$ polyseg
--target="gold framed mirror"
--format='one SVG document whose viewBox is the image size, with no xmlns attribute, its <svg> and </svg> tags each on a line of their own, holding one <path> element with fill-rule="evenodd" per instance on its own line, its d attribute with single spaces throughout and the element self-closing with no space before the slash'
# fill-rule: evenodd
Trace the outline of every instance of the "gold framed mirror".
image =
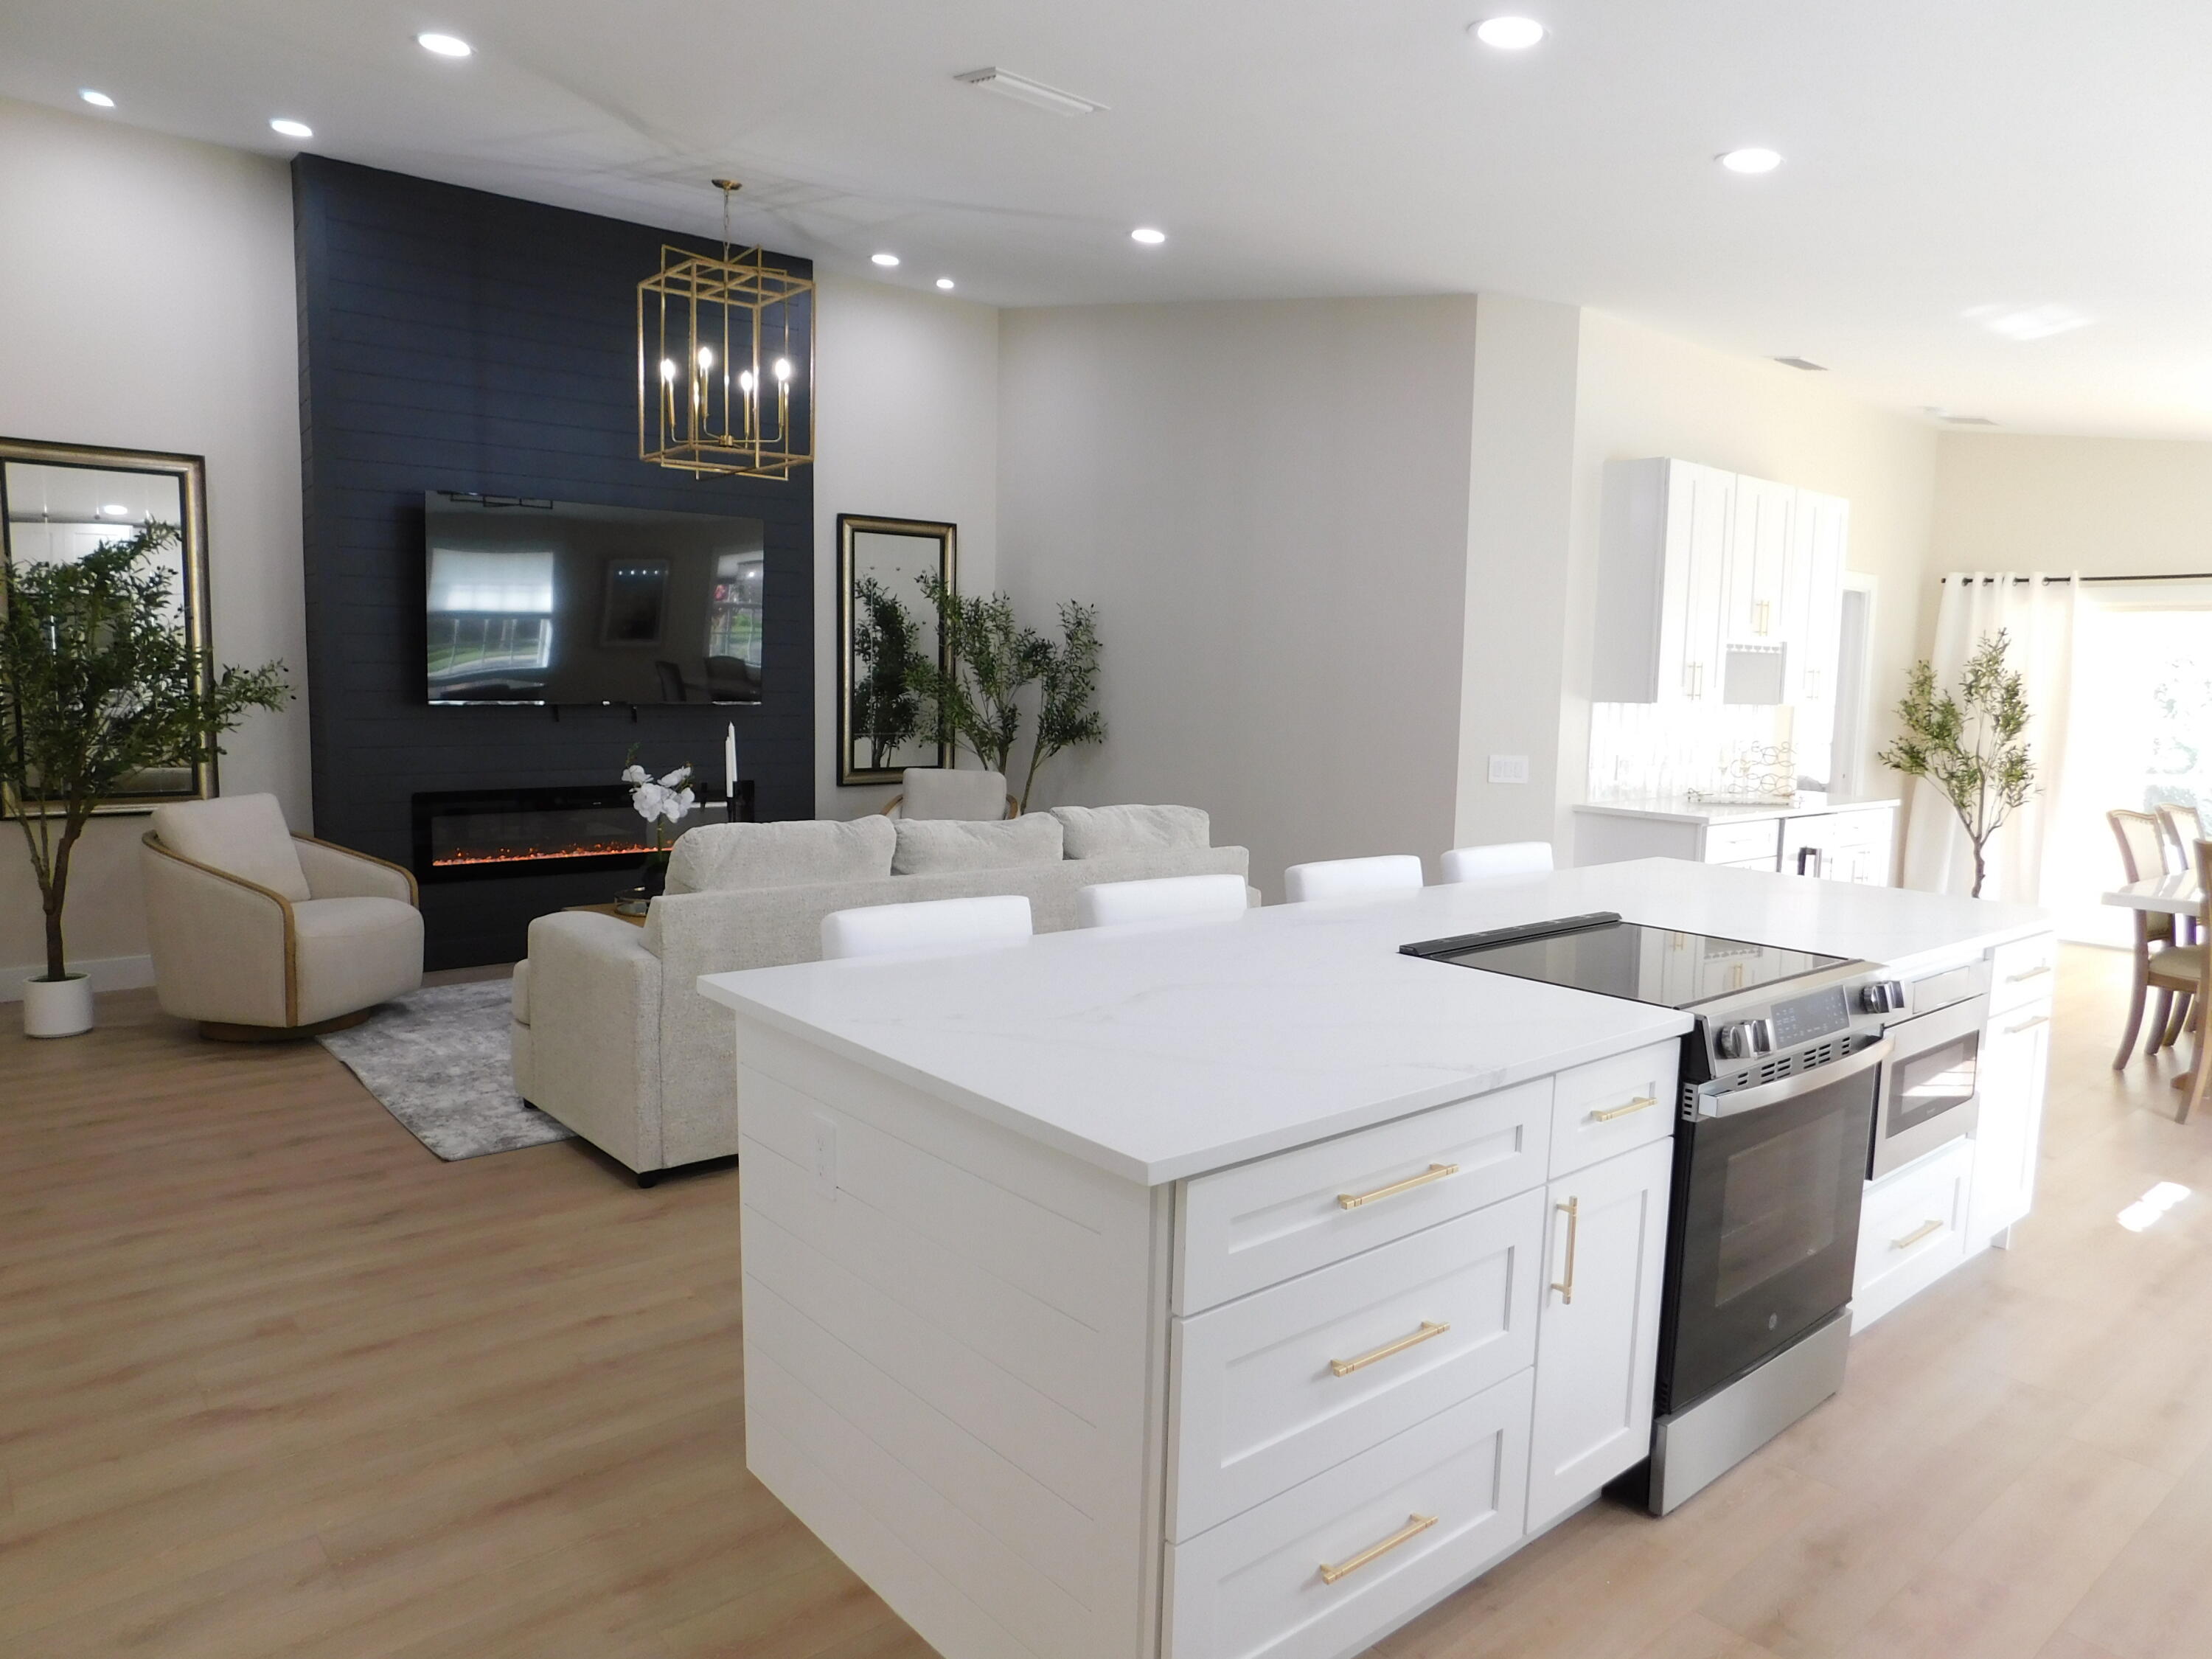
<svg viewBox="0 0 2212 1659">
<path fill-rule="evenodd" d="M 168 567 L 175 605 L 204 677 L 210 659 L 204 466 L 202 457 L 0 438 L 0 559 L 10 562 L 52 562 L 78 558 L 106 543 L 127 538 L 152 521 L 175 525 L 179 540 L 158 556 Z M 143 813 L 166 801 L 211 797 L 217 793 L 216 763 L 211 758 L 198 764 L 145 772 L 95 810 L 101 814 Z"/>
<path fill-rule="evenodd" d="M 915 653 L 950 670 L 935 610 L 923 593 L 921 579 L 931 574 L 956 592 L 957 527 L 951 523 L 839 514 L 837 683 L 839 785 L 896 783 L 907 768 L 946 767 L 953 763 L 951 745 L 927 738 L 926 713 L 904 684 L 898 660 L 905 653 Z"/>
</svg>

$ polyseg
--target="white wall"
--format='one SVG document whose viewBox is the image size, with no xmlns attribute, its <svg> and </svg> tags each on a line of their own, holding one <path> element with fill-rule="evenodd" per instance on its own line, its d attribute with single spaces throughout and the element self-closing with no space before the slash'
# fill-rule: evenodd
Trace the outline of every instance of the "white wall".
<svg viewBox="0 0 2212 1659">
<path fill-rule="evenodd" d="M 295 308 L 289 175 L 278 161 L 146 133 L 113 121 L 0 101 L 0 433 L 13 437 L 201 454 L 206 457 L 213 641 L 221 660 L 247 664 L 283 658 L 301 698 L 280 715 L 255 715 L 230 739 L 221 767 L 225 793 L 276 792 L 295 828 L 309 829 Z M 71 957 L 97 965 L 96 983 L 148 983 L 136 848 L 146 820 L 125 817 L 95 823 L 80 846 L 66 918 Z M 42 970 L 43 937 L 35 884 L 15 824 L 4 824 L 0 848 L 0 1000 L 19 995 L 21 974 Z"/>
<path fill-rule="evenodd" d="M 816 813 L 822 817 L 847 818 L 879 808 L 896 787 L 841 787 L 836 784 L 837 515 L 849 514 L 951 522 L 957 526 L 957 579 L 963 592 L 987 592 L 998 582 L 999 340 L 997 311 L 941 295 L 844 277 L 821 276 L 817 338 L 817 404 L 815 468 Z"/>
<path fill-rule="evenodd" d="M 2212 443 L 1946 432 L 1939 442 L 1933 538 L 1933 570 L 2038 570 L 2100 575 L 2165 574 L 2212 572 Z"/>
<path fill-rule="evenodd" d="M 1572 558 L 1565 614 L 1569 619 L 1560 714 L 1559 834 L 1568 834 L 1566 807 L 1581 798 L 1587 772 L 1589 669 L 1596 593 L 1595 574 L 1606 461 L 1641 457 L 1673 456 L 1844 497 L 1851 502 L 1848 568 L 1873 576 L 1877 584 L 1871 699 L 1876 744 L 1886 740 L 1934 589 L 1929 562 L 1939 434 L 1923 422 L 1877 410 L 1832 389 L 1820 375 L 1768 362 L 1725 356 L 1595 311 L 1582 313 L 1572 507 Z M 1899 781 L 1879 773 L 1875 793 Z"/>
<path fill-rule="evenodd" d="M 1561 693 L 1570 637 L 1587 626 L 1581 614 L 1569 611 L 1580 314 L 1573 307 L 1485 295 L 1478 306 L 1456 800 L 1452 845 L 1554 839 L 1557 802 L 1580 799 L 1581 768 L 1561 777 Z M 1528 782 L 1493 784 L 1487 780 L 1492 755 L 1519 756 L 1528 761 Z"/>
<path fill-rule="evenodd" d="M 1007 312 L 1001 320 L 1000 569 L 1024 615 L 1046 623 L 1066 597 L 1100 606 L 1106 743 L 1059 757 L 1036 802 L 1180 802 L 1210 811 L 1217 843 L 1249 846 L 1255 881 L 1279 898 L 1282 868 L 1298 860 L 1394 851 L 1435 854 L 1449 843 L 1454 822 L 1477 307 L 1472 297 L 1116 307 Z"/>
</svg>

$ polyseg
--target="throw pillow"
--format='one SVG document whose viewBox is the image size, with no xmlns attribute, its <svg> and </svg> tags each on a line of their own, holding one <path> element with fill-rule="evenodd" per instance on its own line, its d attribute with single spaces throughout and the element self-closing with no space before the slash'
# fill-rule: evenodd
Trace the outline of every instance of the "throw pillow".
<svg viewBox="0 0 2212 1659">
<path fill-rule="evenodd" d="M 896 826 L 896 845 L 891 866 L 894 875 L 915 875 L 1058 865 L 1063 859 L 1062 826 L 1051 816 L 1040 814 L 997 823 L 961 820 L 900 820 Z"/>
<path fill-rule="evenodd" d="M 1049 809 L 1063 827 L 1066 857 L 1077 860 L 1128 853 L 1206 849 L 1210 844 L 1210 819 L 1206 811 L 1188 806 L 1128 805 L 1094 808 L 1066 806 Z"/>
<path fill-rule="evenodd" d="M 896 837 L 890 821 L 878 814 L 851 821 L 800 820 L 756 824 L 703 824 L 679 836 L 672 850 L 665 887 L 670 893 L 795 886 L 870 880 L 889 877 Z"/>
</svg>

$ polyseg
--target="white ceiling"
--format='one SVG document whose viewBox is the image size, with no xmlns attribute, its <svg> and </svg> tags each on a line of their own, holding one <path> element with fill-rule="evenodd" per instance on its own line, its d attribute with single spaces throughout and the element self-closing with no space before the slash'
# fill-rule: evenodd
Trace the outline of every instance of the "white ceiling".
<svg viewBox="0 0 2212 1659">
<path fill-rule="evenodd" d="M 317 153 L 653 223 L 711 231 L 718 173 L 745 179 L 739 234 L 845 270 L 923 287 L 949 273 L 963 297 L 1002 304 L 1492 290 L 1592 306 L 1735 353 L 1802 356 L 1830 366 L 1833 382 L 1889 407 L 1985 416 L 2014 430 L 2212 437 L 2212 7 L 2176 0 L 1134 0 L 1048 5 L 1032 0 L 13 0 L 0 15 L 0 93 L 76 110 L 81 85 L 115 96 L 110 118 L 280 155 L 270 115 L 309 121 Z M 956 73 L 995 64 L 1110 106 L 1084 118 L 1051 115 L 956 83 Z M 1474 46 L 1466 26 L 1501 9 L 1539 16 L 1553 32 L 1534 52 L 1507 56 Z M 2082 325 L 2029 341 L 2002 337 L 1987 321 L 2042 309 Z M 1716 152 L 1754 143 L 1783 152 L 1779 172 L 1746 179 L 1716 167 Z M 478 49 L 461 63 L 430 57 L 412 41 L 426 27 L 459 33 Z M 1136 223 L 1165 228 L 1164 248 L 1130 243 Z M 888 276 L 866 264 L 878 248 L 903 257 Z"/>
</svg>

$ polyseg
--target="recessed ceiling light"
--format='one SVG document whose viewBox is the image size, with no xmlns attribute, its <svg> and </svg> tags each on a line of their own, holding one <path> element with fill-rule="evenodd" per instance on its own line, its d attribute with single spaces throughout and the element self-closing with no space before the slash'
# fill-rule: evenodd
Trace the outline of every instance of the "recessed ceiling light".
<svg viewBox="0 0 2212 1659">
<path fill-rule="evenodd" d="M 949 277 L 940 277 L 936 280 L 935 285 L 939 289 L 950 291 L 954 289 L 956 285 L 954 280 Z"/>
<path fill-rule="evenodd" d="M 1967 319 L 1978 321 L 1991 331 L 2013 341 L 2024 343 L 2043 339 L 2088 325 L 2094 319 L 2062 304 L 2049 304 L 2023 308 L 2003 305 L 1983 305 L 1968 308 L 1961 315 Z"/>
<path fill-rule="evenodd" d="M 1783 157 L 1772 149 L 1754 147 L 1737 149 L 1723 154 L 1717 158 L 1723 166 L 1732 172 L 1746 174 L 1760 174 L 1773 171 L 1781 164 Z"/>
<path fill-rule="evenodd" d="M 273 118 L 269 124 L 271 130 L 286 137 L 305 140 L 313 137 L 312 128 L 303 122 L 287 118 Z"/>
<path fill-rule="evenodd" d="M 1525 16 L 1506 15 L 1484 20 L 1473 26 L 1471 33 L 1485 45 L 1501 51 L 1519 51 L 1531 47 L 1541 41 L 1547 32 L 1540 21 Z"/>
<path fill-rule="evenodd" d="M 125 504 L 107 504 L 99 509 L 102 515 L 115 517 L 124 517 L 128 516 L 130 509 Z"/>
<path fill-rule="evenodd" d="M 1131 230 L 1130 236 L 1133 240 L 1146 246 L 1158 246 L 1164 243 L 1166 237 L 1164 231 L 1151 227 L 1140 227 Z"/>
<path fill-rule="evenodd" d="M 464 58 L 472 55 L 472 48 L 468 42 L 453 34 L 434 32 L 425 32 L 416 36 L 418 45 L 434 54 L 453 58 Z"/>
<path fill-rule="evenodd" d="M 1796 356 L 1778 356 L 1772 360 L 1782 365 L 1802 371 L 1814 372 L 1826 372 L 1826 366 Z"/>
<path fill-rule="evenodd" d="M 100 108 L 113 108 L 116 101 L 108 94 L 93 88 L 81 88 L 78 94 L 81 100 L 89 105 Z"/>
<path fill-rule="evenodd" d="M 892 268 L 899 265 L 900 260 L 897 255 L 886 252 L 879 252 L 872 255 L 872 262 L 878 266 L 887 268 Z"/>
</svg>

